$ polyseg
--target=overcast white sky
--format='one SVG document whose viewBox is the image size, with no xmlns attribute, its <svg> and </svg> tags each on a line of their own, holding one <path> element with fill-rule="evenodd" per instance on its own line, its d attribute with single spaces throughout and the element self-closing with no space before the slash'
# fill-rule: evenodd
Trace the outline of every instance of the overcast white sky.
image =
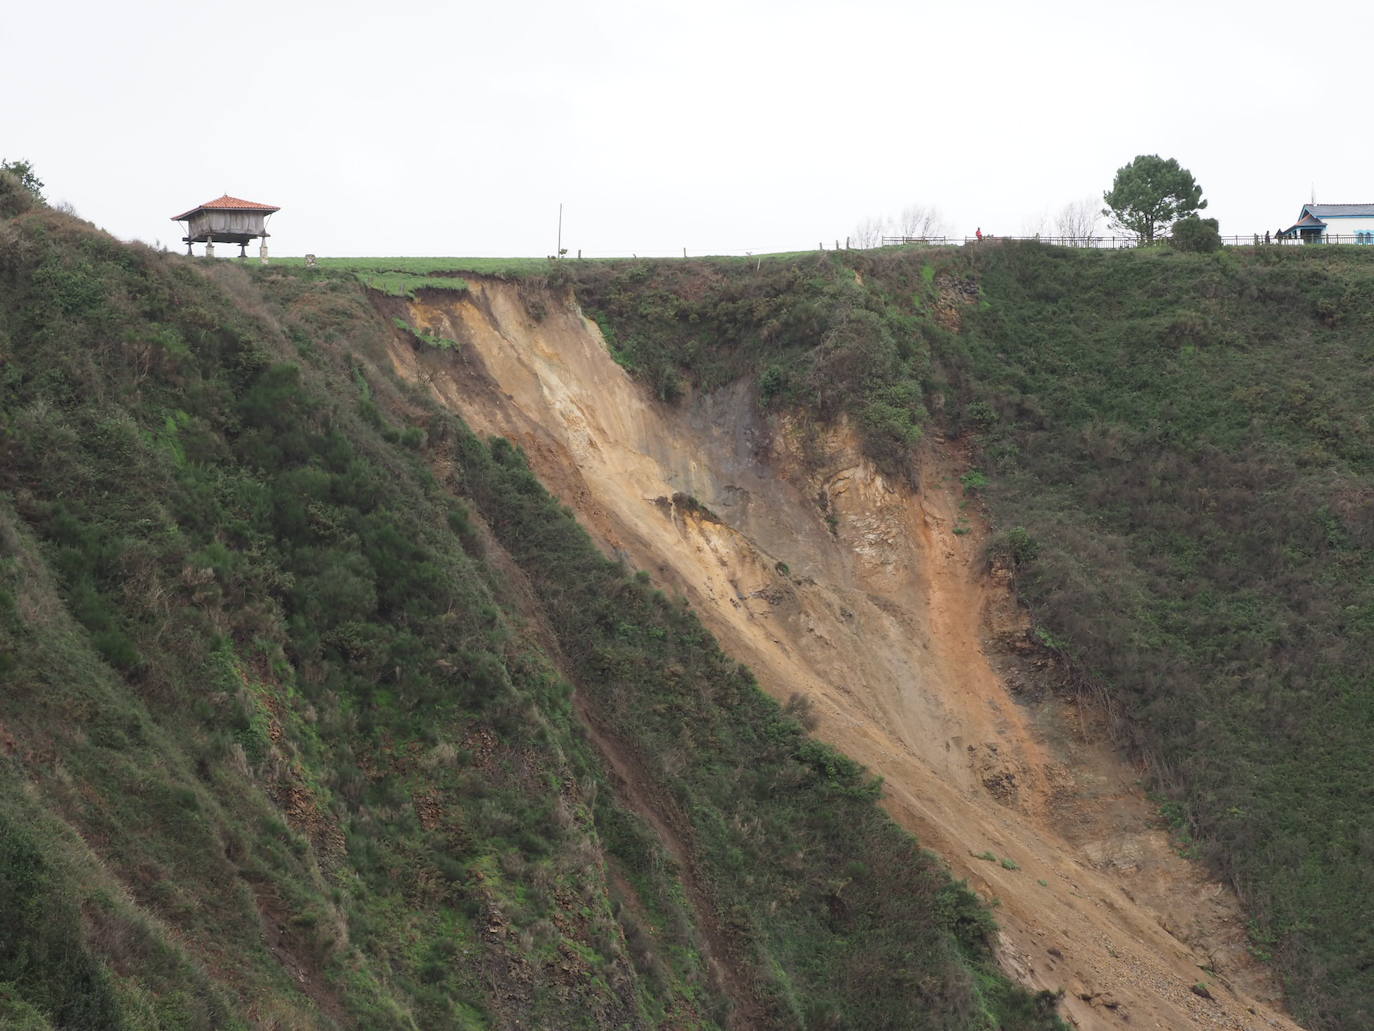
<svg viewBox="0 0 1374 1031">
<path fill-rule="evenodd" d="M 1374 202 L 1374 131 L 1370 131 L 1370 3 L 1163 2 L 948 0 L 744 0 L 662 4 L 646 0 L 365 0 L 50 0 L 5 4 L 0 19 L 0 157 L 32 160 L 50 196 L 119 236 L 180 246 L 172 215 L 224 193 L 282 206 L 271 222 L 273 253 L 336 255 L 544 255 L 554 251 L 559 202 L 565 203 L 563 245 L 590 255 L 798 250 L 847 236 L 861 220 L 920 204 L 938 207 L 951 234 L 1032 232 L 1070 201 L 1101 196 L 1117 168 L 1141 152 L 1176 157 L 1199 181 L 1226 235 L 1288 225 L 1313 190 L 1321 202 Z"/>
</svg>

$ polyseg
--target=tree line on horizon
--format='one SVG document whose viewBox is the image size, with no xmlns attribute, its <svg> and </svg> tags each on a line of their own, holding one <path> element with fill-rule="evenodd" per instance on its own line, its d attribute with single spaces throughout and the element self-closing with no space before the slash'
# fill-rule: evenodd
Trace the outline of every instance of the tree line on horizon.
<svg viewBox="0 0 1374 1031">
<path fill-rule="evenodd" d="M 1116 171 L 1111 188 L 1103 193 L 1101 202 L 1091 197 L 1067 203 L 1054 216 L 1050 226 L 1042 216 L 1033 235 L 1086 243 L 1096 237 L 1103 217 L 1113 230 L 1130 234 L 1145 246 L 1167 238 L 1183 250 L 1212 251 L 1221 246 L 1217 219 L 1201 219 L 1197 213 L 1208 206 L 1193 175 L 1173 158 L 1164 159 L 1157 155 L 1140 155 Z M 886 236 L 921 239 L 942 238 L 947 231 L 946 222 L 936 206 L 910 205 L 897 216 L 869 216 L 858 223 L 851 238 L 855 247 L 865 249 L 880 246 Z"/>
</svg>

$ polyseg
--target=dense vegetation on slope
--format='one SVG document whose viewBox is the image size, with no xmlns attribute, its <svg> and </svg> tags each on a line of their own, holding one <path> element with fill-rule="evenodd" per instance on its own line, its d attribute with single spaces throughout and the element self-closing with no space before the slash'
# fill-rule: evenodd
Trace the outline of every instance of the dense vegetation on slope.
<svg viewBox="0 0 1374 1031">
<path fill-rule="evenodd" d="M 571 281 L 589 314 L 596 318 L 617 361 L 648 383 L 663 401 L 676 401 L 688 383 L 706 391 L 746 374 L 758 375 L 761 402 L 768 407 L 802 409 L 814 420 L 829 420 L 845 412 L 862 432 L 869 453 L 889 468 L 910 473 L 912 451 L 927 417 L 923 390 L 930 377 L 931 342 L 942 330 L 918 308 L 921 300 L 936 300 L 933 265 L 916 284 L 898 283 L 895 294 L 829 255 L 790 259 L 568 264 L 554 270 L 554 282 Z M 901 273 L 910 272 L 910 262 L 900 262 Z"/>
<path fill-rule="evenodd" d="M 987 460 L 991 505 L 1005 526 L 1022 526 L 1020 588 L 1054 642 L 1122 715 L 1171 800 L 1170 813 L 1206 856 L 1236 883 L 1254 918 L 1254 948 L 1278 960 L 1296 1012 L 1316 1029 L 1374 1026 L 1374 565 L 1374 256 L 1353 248 L 1288 248 L 1190 257 L 1163 251 L 1094 254 L 1032 247 L 989 251 L 976 263 L 984 301 L 967 319 L 966 332 L 940 358 L 964 425 L 976 432 Z"/>
<path fill-rule="evenodd" d="M 1251 913 L 1254 950 L 1277 961 L 1298 1016 L 1321 1030 L 1374 1026 L 1374 520 L 1374 256 L 1353 248 L 1270 248 L 1194 256 L 1166 249 L 1098 253 L 1028 244 L 818 255 L 788 262 L 653 263 L 580 266 L 568 273 L 626 363 L 670 398 L 688 381 L 708 388 L 729 375 L 759 376 L 761 402 L 822 419 L 842 410 L 860 422 L 874 459 L 899 466 L 901 444 L 919 432 L 922 397 L 945 429 L 975 441 L 983 463 L 965 482 L 982 486 L 1043 644 L 1061 654 L 1074 681 L 1099 693 L 1149 767 L 1177 829 L 1239 889 Z M 896 396 L 901 422 L 867 419 L 870 404 Z"/>
<path fill-rule="evenodd" d="M 860 768 L 805 736 L 797 713 L 780 710 L 713 643 L 690 612 L 601 555 L 505 442 L 485 443 L 390 377 L 384 351 L 393 331 L 351 276 L 209 265 L 117 243 L 74 219 L 40 208 L 0 222 L 0 965 L 0 1023 L 21 1028 L 418 1027 L 715 1027 L 742 1016 L 758 1027 L 1053 1028 L 1052 1003 L 1012 988 L 993 969 L 987 914 L 874 805 L 879 788 Z M 634 786 L 609 772 L 601 748 L 615 749 Z"/>
</svg>

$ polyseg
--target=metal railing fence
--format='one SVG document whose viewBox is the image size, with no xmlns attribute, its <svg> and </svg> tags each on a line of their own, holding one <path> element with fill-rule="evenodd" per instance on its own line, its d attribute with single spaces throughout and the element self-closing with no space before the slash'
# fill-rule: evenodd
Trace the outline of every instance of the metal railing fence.
<svg viewBox="0 0 1374 1031">
<path fill-rule="evenodd" d="M 881 246 L 896 246 L 918 244 L 933 246 L 948 246 L 990 244 L 1011 241 L 1039 242 L 1047 245 L 1107 249 L 1125 249 L 1140 246 L 1140 240 L 1134 236 L 1004 236 L 985 234 L 981 238 L 975 237 L 951 238 L 943 236 L 933 237 L 881 237 Z M 1305 238 L 1280 238 L 1272 234 L 1224 235 L 1220 239 L 1224 246 L 1267 246 L 1350 245 L 1374 247 L 1374 232 L 1353 234 L 1327 234 Z"/>
</svg>

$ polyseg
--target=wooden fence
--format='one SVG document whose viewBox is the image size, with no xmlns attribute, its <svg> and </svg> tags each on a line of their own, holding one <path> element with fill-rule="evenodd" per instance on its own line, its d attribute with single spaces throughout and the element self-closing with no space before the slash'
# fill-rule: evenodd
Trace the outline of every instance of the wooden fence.
<svg viewBox="0 0 1374 1031">
<path fill-rule="evenodd" d="M 986 234 L 981 239 L 976 237 L 951 238 L 943 236 L 935 237 L 882 237 L 881 246 L 894 246 L 916 244 L 939 246 L 994 244 L 1005 241 L 1030 241 L 1057 246 L 1115 249 L 1135 248 L 1141 243 L 1135 236 L 998 236 Z M 1250 246 L 1357 245 L 1374 247 L 1374 234 L 1333 235 L 1329 234 L 1308 239 L 1290 238 L 1281 239 L 1271 234 L 1268 239 L 1261 234 L 1221 236 L 1221 242 L 1227 246 Z"/>
</svg>

